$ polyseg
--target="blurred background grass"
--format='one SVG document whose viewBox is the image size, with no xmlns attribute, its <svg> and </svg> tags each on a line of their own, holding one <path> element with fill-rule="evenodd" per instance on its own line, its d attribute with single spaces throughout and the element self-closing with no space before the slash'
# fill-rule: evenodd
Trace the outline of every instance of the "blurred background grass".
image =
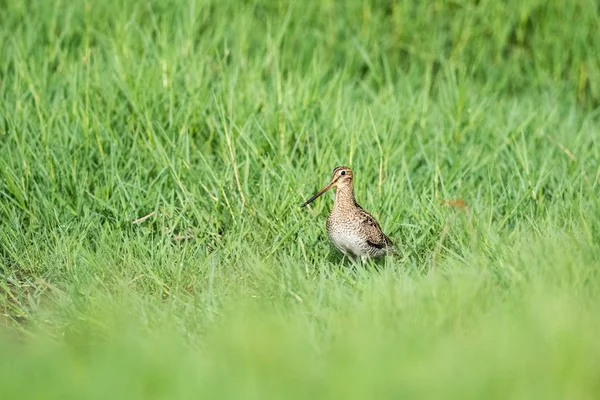
<svg viewBox="0 0 600 400">
<path fill-rule="evenodd" d="M 0 1 L 0 338 L 0 398 L 308 398 L 436 397 L 441 398 L 593 398 L 600 388 L 598 332 L 600 207 L 599 195 L 600 7 L 594 0 L 560 1 L 234 1 Z M 354 270 L 328 245 L 323 224 L 332 199 L 325 197 L 307 211 L 298 206 L 329 178 L 332 168 L 342 163 L 355 169 L 357 197 L 397 242 L 404 261 L 386 260 L 380 267 Z M 442 200 L 465 200 L 465 210 L 441 205 Z"/>
</svg>

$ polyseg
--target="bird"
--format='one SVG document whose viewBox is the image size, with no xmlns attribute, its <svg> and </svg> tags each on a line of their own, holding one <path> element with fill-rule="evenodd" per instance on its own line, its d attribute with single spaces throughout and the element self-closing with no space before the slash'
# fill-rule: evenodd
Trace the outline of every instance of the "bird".
<svg viewBox="0 0 600 400">
<path fill-rule="evenodd" d="M 376 219 L 356 202 L 353 185 L 353 172 L 348 166 L 338 166 L 333 170 L 330 182 L 308 200 L 302 204 L 303 208 L 332 188 L 336 188 L 334 203 L 326 222 L 326 228 L 329 239 L 340 252 L 352 259 L 360 258 L 361 262 L 366 263 L 369 258 L 379 258 L 388 254 L 397 255 L 393 242 L 383 231 Z"/>
</svg>

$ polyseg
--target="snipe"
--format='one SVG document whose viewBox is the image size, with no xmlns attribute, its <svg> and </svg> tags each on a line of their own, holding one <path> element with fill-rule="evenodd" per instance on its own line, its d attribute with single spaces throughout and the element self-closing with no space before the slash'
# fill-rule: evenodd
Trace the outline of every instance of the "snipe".
<svg viewBox="0 0 600 400">
<path fill-rule="evenodd" d="M 361 261 L 365 262 L 369 258 L 381 257 L 387 254 L 397 254 L 389 237 L 385 235 L 375 218 L 361 207 L 355 200 L 353 186 L 353 174 L 351 169 L 345 166 L 341 166 L 334 169 L 329 183 L 302 205 L 304 207 L 332 188 L 336 188 L 335 198 L 333 207 L 327 219 L 326 227 L 329 238 L 336 248 L 344 254 L 352 258 L 360 257 Z"/>
</svg>

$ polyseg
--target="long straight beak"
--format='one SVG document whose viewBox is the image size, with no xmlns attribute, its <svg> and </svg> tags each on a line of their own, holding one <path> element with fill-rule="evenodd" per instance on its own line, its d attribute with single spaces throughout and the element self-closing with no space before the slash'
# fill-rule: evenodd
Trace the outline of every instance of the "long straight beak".
<svg viewBox="0 0 600 400">
<path fill-rule="evenodd" d="M 333 187 L 335 182 L 333 180 L 323 188 L 304 203 L 303 203 L 301 207 L 304 207 L 312 202 L 320 196 L 329 190 Z"/>
</svg>

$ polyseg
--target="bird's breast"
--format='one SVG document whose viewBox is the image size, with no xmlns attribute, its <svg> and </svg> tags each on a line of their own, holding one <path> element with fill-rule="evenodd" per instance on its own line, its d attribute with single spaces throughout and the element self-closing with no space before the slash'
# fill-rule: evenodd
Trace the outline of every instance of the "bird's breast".
<svg viewBox="0 0 600 400">
<path fill-rule="evenodd" d="M 327 225 L 327 232 L 330 240 L 339 250 L 346 254 L 349 253 L 355 256 L 360 256 L 364 254 L 366 242 L 364 234 L 362 234 L 357 224 L 353 223 L 355 221 L 349 220 L 340 220 L 335 218 L 328 218 Z"/>
</svg>

